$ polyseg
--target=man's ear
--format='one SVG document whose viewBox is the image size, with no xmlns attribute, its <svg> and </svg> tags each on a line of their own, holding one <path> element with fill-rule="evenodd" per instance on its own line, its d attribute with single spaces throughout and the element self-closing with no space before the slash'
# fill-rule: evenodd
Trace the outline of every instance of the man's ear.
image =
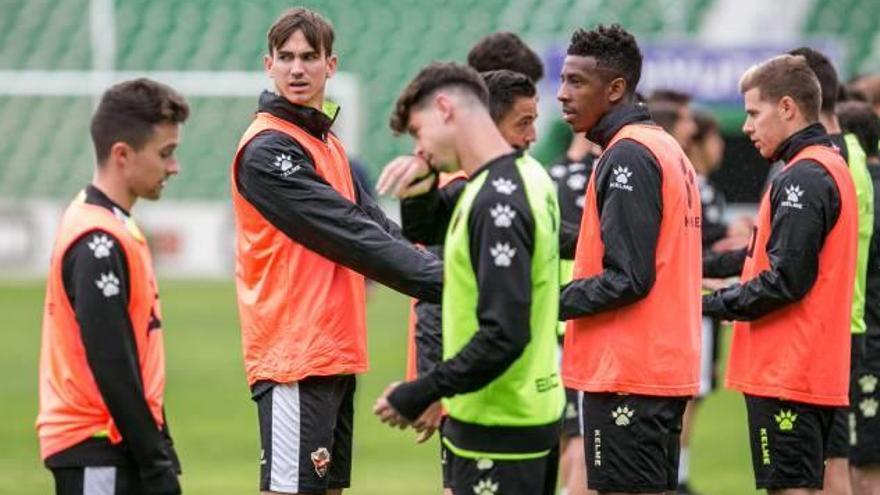
<svg viewBox="0 0 880 495">
<path fill-rule="evenodd" d="M 627 83 L 622 77 L 618 77 L 613 79 L 609 85 L 607 91 L 608 95 L 608 99 L 610 103 L 615 104 L 622 100 L 626 94 L 627 88 Z"/>
<path fill-rule="evenodd" d="M 451 97 L 447 94 L 442 92 L 439 92 L 435 95 L 433 103 L 439 113 L 441 118 L 444 123 L 449 122 L 452 118 L 455 112 L 454 104 Z"/>
<path fill-rule="evenodd" d="M 273 64 L 273 58 L 270 54 L 266 54 L 263 59 L 263 63 L 265 72 L 269 74 L 272 68 Z"/>
<path fill-rule="evenodd" d="M 334 54 L 327 57 L 327 79 L 332 78 L 335 74 L 337 70 L 338 62 L 338 58 L 336 54 Z"/>
<path fill-rule="evenodd" d="M 795 119 L 799 115 L 800 111 L 795 101 L 789 96 L 783 96 L 779 101 L 777 105 L 777 112 L 783 121 L 790 121 Z"/>
</svg>

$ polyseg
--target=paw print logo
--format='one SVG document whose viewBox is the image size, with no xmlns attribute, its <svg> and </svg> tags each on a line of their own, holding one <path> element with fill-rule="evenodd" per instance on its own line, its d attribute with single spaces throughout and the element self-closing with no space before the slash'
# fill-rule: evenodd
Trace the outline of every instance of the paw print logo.
<svg viewBox="0 0 880 495">
<path fill-rule="evenodd" d="M 283 173 L 291 169 L 293 165 L 290 155 L 284 154 L 280 154 L 275 157 L 274 165 L 279 168 Z"/>
<path fill-rule="evenodd" d="M 501 228 L 511 227 L 512 219 L 516 217 L 516 212 L 511 209 L 509 205 L 496 204 L 490 211 L 492 217 L 493 217 L 495 226 Z"/>
<path fill-rule="evenodd" d="M 92 251 L 96 259 L 106 258 L 110 255 L 110 251 L 114 245 L 114 241 L 110 239 L 107 235 L 97 233 L 87 245 Z"/>
<path fill-rule="evenodd" d="M 876 416 L 878 409 L 880 405 L 876 399 L 872 398 L 868 398 L 861 401 L 859 405 L 859 408 L 865 418 L 872 418 Z"/>
<path fill-rule="evenodd" d="M 868 374 L 859 378 L 858 382 L 863 393 L 868 394 L 873 393 L 876 389 L 878 382 L 878 378 L 874 375 Z"/>
<path fill-rule="evenodd" d="M 325 478 L 331 462 L 331 456 L 327 448 L 323 447 L 320 447 L 310 454 L 310 458 L 313 464 L 316 474 L 321 478 Z"/>
<path fill-rule="evenodd" d="M 774 418 L 778 425 L 781 431 L 792 431 L 794 427 L 798 415 L 794 413 L 790 410 L 780 410 L 779 414 L 774 415 Z"/>
<path fill-rule="evenodd" d="M 566 166 L 562 164 L 559 164 L 552 166 L 549 172 L 551 176 L 557 179 L 564 177 L 567 172 Z"/>
<path fill-rule="evenodd" d="M 797 185 L 786 186 L 785 191 L 788 202 L 797 203 L 803 195 L 804 191 Z"/>
<path fill-rule="evenodd" d="M 502 243 L 498 242 L 494 247 L 490 248 L 490 253 L 493 257 L 495 266 L 502 267 L 509 267 L 513 258 L 516 253 L 516 249 L 510 247 L 509 243 Z"/>
<path fill-rule="evenodd" d="M 506 195 L 510 195 L 519 187 L 508 179 L 502 177 L 492 181 L 492 184 L 498 193 Z"/>
<path fill-rule="evenodd" d="M 619 166 L 614 168 L 613 173 L 614 179 L 616 183 L 624 185 L 628 183 L 632 173 L 626 166 Z"/>
<path fill-rule="evenodd" d="M 499 487 L 499 483 L 494 483 L 489 479 L 484 479 L 479 481 L 475 486 L 474 484 L 473 490 L 475 495 L 497 495 Z"/>
<path fill-rule="evenodd" d="M 628 406 L 618 406 L 611 414 L 617 426 L 628 426 L 630 423 L 635 411 L 628 408 Z"/>
<path fill-rule="evenodd" d="M 96 281 L 96 285 L 102 292 L 105 297 L 109 298 L 118 295 L 120 291 L 119 289 L 120 281 L 111 271 L 105 274 L 101 274 L 100 278 Z"/>
<path fill-rule="evenodd" d="M 583 174 L 574 174 L 568 177 L 566 182 L 568 187 L 572 190 L 578 191 L 584 189 L 587 182 L 587 176 Z"/>
</svg>

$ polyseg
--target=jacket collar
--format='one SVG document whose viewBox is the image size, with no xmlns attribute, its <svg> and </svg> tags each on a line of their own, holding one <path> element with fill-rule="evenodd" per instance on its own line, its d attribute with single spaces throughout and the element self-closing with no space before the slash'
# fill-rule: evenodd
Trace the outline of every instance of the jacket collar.
<svg viewBox="0 0 880 495">
<path fill-rule="evenodd" d="M 833 146 L 832 140 L 823 126 L 819 123 L 814 123 L 798 131 L 787 138 L 779 145 L 770 161 L 775 162 L 781 160 L 787 163 L 797 155 L 802 150 L 808 146 L 815 145 Z"/>
<path fill-rule="evenodd" d="M 641 104 L 620 104 L 601 117 L 594 127 L 587 134 L 587 139 L 599 145 L 604 149 L 622 127 L 635 123 L 652 123 L 650 114 L 645 106 Z"/>
<path fill-rule="evenodd" d="M 325 101 L 323 111 L 319 111 L 313 108 L 294 104 L 283 97 L 269 91 L 264 91 L 260 96 L 259 100 L 258 111 L 270 114 L 300 127 L 316 138 L 325 142 L 332 126 L 339 114 L 340 107 L 329 101 Z"/>
</svg>

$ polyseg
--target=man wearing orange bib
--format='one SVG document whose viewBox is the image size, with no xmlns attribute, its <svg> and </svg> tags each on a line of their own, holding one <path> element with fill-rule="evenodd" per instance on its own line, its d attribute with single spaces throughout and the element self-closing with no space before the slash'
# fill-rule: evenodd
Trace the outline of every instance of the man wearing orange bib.
<svg viewBox="0 0 880 495">
<path fill-rule="evenodd" d="M 246 374 L 258 411 L 262 452 L 260 487 L 265 493 L 338 493 L 350 485 L 355 375 L 367 371 L 364 276 L 420 299 L 439 303 L 442 287 L 442 265 L 436 257 L 403 240 L 398 229 L 353 178 L 343 145 L 330 129 L 340 109 L 324 99 L 326 81 L 335 74 L 337 59 L 332 50 L 334 31 L 328 20 L 304 7 L 285 11 L 268 31 L 268 53 L 264 59 L 265 71 L 274 80 L 275 91 L 261 94 L 257 114 L 241 139 L 231 168 L 232 200 L 236 231 L 236 282 Z"/>
<path fill-rule="evenodd" d="M 62 217 L 50 263 L 43 319 L 39 380 L 40 402 L 37 424 L 42 459 L 53 474 L 58 495 L 109 494 L 173 495 L 181 493 L 178 477 L 180 469 L 163 410 L 165 377 L 162 317 L 149 247 L 129 213 L 137 198 L 158 199 L 167 179 L 180 170 L 173 153 L 179 141 L 179 127 L 187 118 L 190 109 L 182 97 L 170 88 L 145 78 L 118 84 L 105 92 L 92 120 L 91 131 L 98 165 L 92 181 L 71 204 Z"/>
<path fill-rule="evenodd" d="M 739 81 L 747 115 L 743 129 L 763 157 L 772 162 L 783 160 L 786 164 L 763 197 L 740 283 L 704 297 L 703 310 L 705 315 L 736 321 L 725 385 L 745 393 L 756 485 L 772 494 L 814 493 L 823 486 L 824 461 L 835 409 L 848 404 L 850 322 L 857 251 L 857 208 L 855 188 L 846 164 L 818 119 L 821 102 L 820 83 L 802 56 L 780 55 L 748 70 Z"/>
<path fill-rule="evenodd" d="M 651 121 L 646 107 L 634 103 L 634 92 L 640 76 L 642 56 L 634 38 L 618 25 L 574 32 L 563 67 L 561 86 L 557 95 L 563 106 L 563 116 L 575 132 L 586 132 L 587 138 L 605 150 L 593 169 L 587 189 L 572 282 L 563 289 L 560 301 L 560 320 L 569 320 L 564 339 L 562 374 L 565 385 L 583 392 L 581 415 L 588 475 L 588 486 L 602 494 L 629 493 L 662 493 L 676 488 L 680 435 L 685 404 L 699 389 L 701 251 L 700 200 L 692 166 L 675 139 Z"/>
</svg>

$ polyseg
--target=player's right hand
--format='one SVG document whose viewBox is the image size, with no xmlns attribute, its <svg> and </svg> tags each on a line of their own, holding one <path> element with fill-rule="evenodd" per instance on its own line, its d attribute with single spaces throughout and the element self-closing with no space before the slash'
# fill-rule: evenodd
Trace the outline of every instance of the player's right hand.
<svg viewBox="0 0 880 495">
<path fill-rule="evenodd" d="M 418 156 L 410 155 L 402 155 L 394 159 L 386 165 L 381 173 L 377 183 L 377 190 L 379 194 L 384 195 L 389 194 L 400 199 L 421 195 L 429 191 L 434 186 L 435 174 L 426 161 Z"/>
</svg>

